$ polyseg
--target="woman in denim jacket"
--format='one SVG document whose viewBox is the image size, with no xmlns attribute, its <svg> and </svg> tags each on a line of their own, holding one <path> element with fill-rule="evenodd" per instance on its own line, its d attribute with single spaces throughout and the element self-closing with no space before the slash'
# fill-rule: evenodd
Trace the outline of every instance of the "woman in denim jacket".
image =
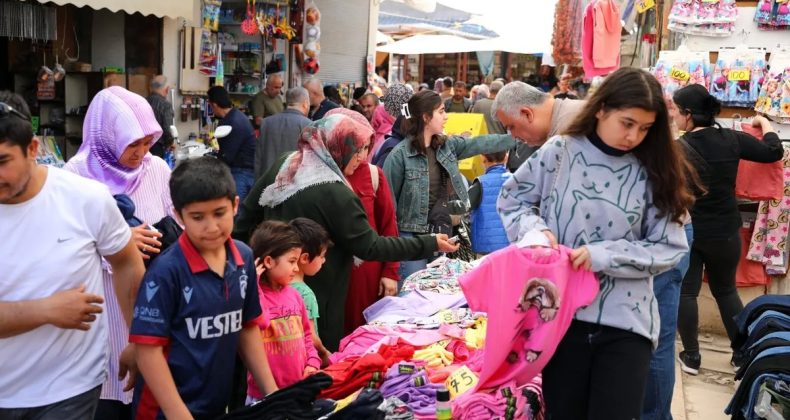
<svg viewBox="0 0 790 420">
<path fill-rule="evenodd" d="M 428 216 L 435 203 L 454 194 L 468 206 L 468 195 L 458 164 L 459 160 L 486 153 L 492 153 L 507 150 L 515 145 L 514 139 L 508 135 L 487 135 L 470 138 L 459 136 L 444 136 L 443 131 L 447 116 L 440 96 L 432 91 L 423 91 L 414 95 L 403 108 L 402 113 L 404 117 L 402 132 L 407 136 L 391 152 L 384 165 L 384 172 L 390 184 L 395 201 L 398 224 L 400 235 L 406 237 L 429 232 Z M 401 280 L 409 275 L 426 267 L 427 260 L 405 261 L 401 265 Z M 441 190 L 446 187 L 446 194 Z"/>
</svg>

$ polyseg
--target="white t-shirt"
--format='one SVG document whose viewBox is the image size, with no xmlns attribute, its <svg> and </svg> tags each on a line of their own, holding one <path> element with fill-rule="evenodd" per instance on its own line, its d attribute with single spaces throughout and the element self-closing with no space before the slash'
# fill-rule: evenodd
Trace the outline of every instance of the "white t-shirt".
<svg viewBox="0 0 790 420">
<path fill-rule="evenodd" d="M 11 205 L 0 204 L 0 301 L 18 301 L 45 298 L 57 292 L 86 284 L 86 292 L 106 296 L 102 281 L 101 256 L 113 255 L 123 249 L 132 234 L 105 185 L 50 166 L 43 188 L 35 197 L 23 203 Z M 106 378 L 108 341 L 106 318 L 101 314 L 88 331 L 70 330 L 45 325 L 23 334 L 0 340 L 0 408 L 17 408 L 47 405 L 76 396 L 102 384 Z"/>
</svg>

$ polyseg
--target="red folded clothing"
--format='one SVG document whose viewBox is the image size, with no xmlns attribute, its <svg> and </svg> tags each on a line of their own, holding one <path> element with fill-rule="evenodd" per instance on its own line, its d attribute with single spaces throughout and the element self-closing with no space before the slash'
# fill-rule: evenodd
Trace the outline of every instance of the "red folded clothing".
<svg viewBox="0 0 790 420">
<path fill-rule="evenodd" d="M 319 398 L 343 399 L 362 387 L 379 387 L 389 367 L 402 361 L 411 359 L 415 350 L 413 346 L 405 344 L 399 344 L 395 346 L 381 346 L 378 353 L 370 353 L 359 356 L 351 356 L 322 370 L 332 378 L 334 384 L 321 392 Z"/>
</svg>

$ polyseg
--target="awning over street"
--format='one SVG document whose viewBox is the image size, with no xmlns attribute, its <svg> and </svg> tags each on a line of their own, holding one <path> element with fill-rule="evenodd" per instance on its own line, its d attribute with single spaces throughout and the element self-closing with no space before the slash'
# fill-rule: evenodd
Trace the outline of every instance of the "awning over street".
<svg viewBox="0 0 790 420">
<path fill-rule="evenodd" d="M 194 7 L 196 2 L 192 0 L 82 0 L 49 0 L 47 1 L 39 0 L 40 3 L 54 3 L 58 5 L 73 5 L 77 7 L 87 6 L 95 10 L 99 10 L 105 8 L 113 12 L 122 11 L 131 14 L 139 12 L 144 15 L 153 15 L 158 17 L 183 18 L 191 20 L 194 16 Z"/>
<path fill-rule="evenodd" d="M 450 35 L 415 35 L 390 44 L 377 47 L 377 52 L 381 52 L 405 55 L 414 54 L 428 54 L 451 53 L 485 51 L 501 51 L 524 54 L 542 54 L 546 49 L 546 42 L 540 37 L 526 38 L 500 37 L 482 40 L 472 40 Z"/>
</svg>

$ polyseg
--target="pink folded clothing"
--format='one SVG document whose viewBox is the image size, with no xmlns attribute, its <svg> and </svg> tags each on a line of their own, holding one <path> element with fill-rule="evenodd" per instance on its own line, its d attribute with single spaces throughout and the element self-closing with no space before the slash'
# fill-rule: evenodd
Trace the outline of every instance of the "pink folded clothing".
<svg viewBox="0 0 790 420">
<path fill-rule="evenodd" d="M 376 352 L 383 345 L 393 346 L 399 343 L 403 343 L 418 347 L 427 346 L 447 338 L 436 330 L 425 330 L 399 326 L 381 326 L 363 325 L 342 339 L 339 345 L 339 351 L 330 355 L 330 363 L 336 363 L 350 356 L 359 356 L 367 353 Z"/>
</svg>

